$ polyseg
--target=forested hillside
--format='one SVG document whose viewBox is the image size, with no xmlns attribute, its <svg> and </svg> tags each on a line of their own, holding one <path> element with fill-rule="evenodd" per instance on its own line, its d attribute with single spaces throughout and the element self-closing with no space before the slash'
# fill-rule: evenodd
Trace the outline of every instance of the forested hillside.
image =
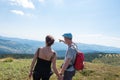
<svg viewBox="0 0 120 80">
<path fill-rule="evenodd" d="M 101 63 L 113 65 L 120 65 L 120 54 L 117 54 L 113 53 L 115 54 L 111 53 L 112 54 L 108 53 L 110 54 L 106 53 L 97 53 L 91 54 L 93 53 L 90 54 L 89 52 L 88 54 L 84 54 L 85 56 L 85 61 L 88 62 L 97 63 Z M 16 59 L 29 59 L 33 58 L 34 54 L 0 54 L 0 59 L 10 57 Z M 57 59 L 64 59 L 64 57 L 59 57 L 58 55 Z"/>
</svg>

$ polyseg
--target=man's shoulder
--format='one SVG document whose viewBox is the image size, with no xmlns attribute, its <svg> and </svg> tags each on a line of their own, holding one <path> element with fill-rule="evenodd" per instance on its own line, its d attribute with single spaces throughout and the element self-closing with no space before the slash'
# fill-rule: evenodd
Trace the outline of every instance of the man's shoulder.
<svg viewBox="0 0 120 80">
<path fill-rule="evenodd" d="M 73 44 L 72 43 L 70 47 L 69 45 L 69 49 L 75 50 L 76 48 L 77 47 Z"/>
</svg>

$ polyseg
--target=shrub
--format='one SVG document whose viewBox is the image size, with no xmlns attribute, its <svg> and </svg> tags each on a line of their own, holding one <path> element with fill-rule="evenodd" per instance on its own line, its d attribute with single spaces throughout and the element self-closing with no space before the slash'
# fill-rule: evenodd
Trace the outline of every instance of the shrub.
<svg viewBox="0 0 120 80">
<path fill-rule="evenodd" d="M 91 74 L 95 71 L 91 70 L 86 70 L 88 69 L 84 70 L 80 73 L 84 76 L 90 76 L 90 74 Z"/>
<path fill-rule="evenodd" d="M 13 62 L 14 60 L 14 58 L 10 57 L 6 58 L 5 59 L 4 57 L 3 62 Z"/>
</svg>

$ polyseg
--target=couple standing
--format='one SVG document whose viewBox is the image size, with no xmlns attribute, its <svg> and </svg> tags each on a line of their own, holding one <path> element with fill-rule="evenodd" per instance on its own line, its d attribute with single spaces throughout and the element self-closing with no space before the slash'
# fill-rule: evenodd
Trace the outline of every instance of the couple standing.
<svg viewBox="0 0 120 80">
<path fill-rule="evenodd" d="M 51 36 L 50 35 L 46 36 L 45 42 L 46 40 L 46 46 L 41 48 L 38 48 L 38 49 L 35 54 L 32 62 L 31 65 L 29 76 L 30 78 L 33 74 L 33 80 L 41 80 L 39 79 L 45 80 L 49 80 L 50 76 L 52 75 L 51 66 L 52 64 L 52 68 L 54 72 L 58 78 L 58 80 L 72 80 L 72 79 L 75 74 L 75 70 L 73 66 L 75 59 L 77 51 L 75 49 L 76 46 L 73 44 L 72 39 L 72 34 L 70 33 L 65 33 L 64 35 L 63 33 L 64 40 L 59 40 L 61 41 L 68 45 L 68 49 L 67 49 L 63 65 L 61 67 L 60 71 L 57 70 L 56 65 L 56 61 L 57 57 L 55 52 L 53 51 L 55 50 L 52 50 L 51 46 L 54 42 L 54 38 Z"/>
</svg>

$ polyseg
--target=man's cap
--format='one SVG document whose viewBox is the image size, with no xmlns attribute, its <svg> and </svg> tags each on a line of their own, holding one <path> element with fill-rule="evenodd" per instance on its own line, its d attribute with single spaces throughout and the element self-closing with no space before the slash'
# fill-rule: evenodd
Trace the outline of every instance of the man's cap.
<svg viewBox="0 0 120 80">
<path fill-rule="evenodd" d="M 72 34 L 70 33 L 64 33 L 62 36 L 66 38 L 72 39 Z"/>
</svg>

